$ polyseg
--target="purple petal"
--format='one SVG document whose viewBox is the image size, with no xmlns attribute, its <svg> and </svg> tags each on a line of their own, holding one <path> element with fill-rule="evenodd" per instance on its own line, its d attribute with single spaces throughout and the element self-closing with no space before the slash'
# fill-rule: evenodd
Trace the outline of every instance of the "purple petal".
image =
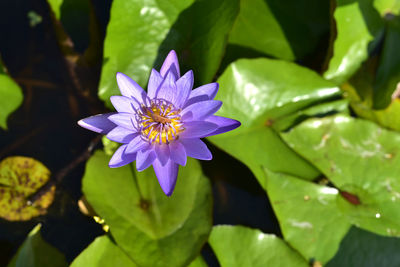
<svg viewBox="0 0 400 267">
<path fill-rule="evenodd" d="M 160 185 L 163 191 L 167 196 L 171 196 L 175 187 L 178 173 L 179 165 L 170 160 L 163 166 L 159 160 L 155 160 L 153 164 L 153 167 L 156 175 L 158 179 Z"/>
<path fill-rule="evenodd" d="M 239 127 L 242 124 L 238 121 L 233 119 L 217 116 L 211 116 L 207 118 L 206 121 L 217 124 L 219 126 L 218 127 L 215 131 L 208 135 L 209 136 L 220 134 L 233 130 Z"/>
<path fill-rule="evenodd" d="M 117 76 L 117 83 L 122 95 L 128 97 L 136 99 L 139 103 L 144 103 L 147 97 L 146 93 L 136 82 L 126 75 L 118 72 L 116 78 Z"/>
<path fill-rule="evenodd" d="M 154 99 L 156 96 L 157 89 L 158 89 L 163 80 L 161 74 L 154 69 L 153 68 L 149 79 L 147 92 L 148 96 L 150 99 Z"/>
<path fill-rule="evenodd" d="M 171 160 L 180 165 L 185 166 L 187 161 L 186 151 L 183 145 L 178 141 L 175 141 L 169 144 L 170 152 L 170 156 Z"/>
<path fill-rule="evenodd" d="M 199 139 L 195 138 L 197 139 L 181 139 L 179 140 L 182 144 L 186 150 L 187 156 L 198 159 L 203 160 L 210 160 L 212 159 L 212 155 L 205 143 Z"/>
<path fill-rule="evenodd" d="M 171 50 L 164 61 L 162 66 L 160 70 L 160 73 L 162 77 L 166 77 L 165 76 L 169 70 L 175 75 L 177 79 L 180 78 L 180 72 L 178 59 L 175 51 L 173 50 Z"/>
<path fill-rule="evenodd" d="M 156 94 L 156 98 L 166 100 L 172 103 L 173 103 L 176 98 L 177 92 L 177 88 L 175 82 L 175 76 L 171 73 L 173 72 L 168 72 L 165 78 L 159 88 Z"/>
<path fill-rule="evenodd" d="M 183 132 L 179 133 L 179 137 L 186 138 L 200 138 L 208 136 L 211 133 L 215 131 L 218 127 L 218 125 L 216 124 L 204 121 L 192 121 L 188 122 L 185 122 L 183 126 L 185 129 Z"/>
<path fill-rule="evenodd" d="M 211 84 L 206 84 L 195 89 L 191 91 L 188 99 L 186 103 L 185 102 L 185 107 L 186 107 L 194 103 L 207 100 L 212 100 L 216 95 L 218 91 L 219 85 L 218 83 L 209 83 Z"/>
<path fill-rule="evenodd" d="M 79 121 L 78 120 L 78 125 L 89 130 L 99 133 L 103 134 L 107 134 L 110 131 L 117 126 L 117 125 L 110 120 L 109 117 L 113 115 L 118 114 L 114 112 L 113 113 L 109 113 L 96 115 L 85 118 Z"/>
<path fill-rule="evenodd" d="M 125 151 L 127 145 L 125 144 L 119 147 L 112 157 L 109 162 L 109 167 L 111 168 L 115 168 L 123 166 L 128 164 L 132 162 L 136 159 L 136 153 L 132 154 L 126 154 Z"/>
<path fill-rule="evenodd" d="M 208 100 L 206 101 L 199 102 L 191 105 L 182 110 L 181 114 L 182 118 L 182 121 L 194 121 L 203 120 L 212 115 L 217 111 L 219 110 L 222 105 L 222 102 L 217 100 Z"/>
<path fill-rule="evenodd" d="M 177 95 L 175 100 L 173 104 L 178 108 L 182 108 L 183 106 L 186 102 L 192 89 L 194 81 L 193 74 L 194 73 L 190 70 L 178 80 L 177 80 L 176 84 L 177 90 Z"/>
<path fill-rule="evenodd" d="M 137 122 L 134 114 L 128 113 L 117 113 L 110 116 L 109 115 L 109 120 L 116 124 L 125 128 L 136 132 L 137 130 Z"/>
<path fill-rule="evenodd" d="M 140 135 L 140 134 L 134 138 L 127 144 L 126 153 L 135 153 L 140 150 L 142 150 L 148 147 L 149 146 L 148 142 L 144 141 Z"/>
<path fill-rule="evenodd" d="M 166 164 L 170 157 L 170 153 L 169 146 L 165 144 L 155 145 L 155 151 L 158 159 L 163 166 Z"/>
<path fill-rule="evenodd" d="M 136 167 L 138 171 L 142 171 L 147 168 L 153 163 L 156 158 L 156 155 L 153 149 L 149 148 L 150 149 L 140 150 L 137 152 L 136 161 Z"/>
<path fill-rule="evenodd" d="M 119 112 L 136 113 L 136 111 L 140 106 L 140 104 L 134 99 L 123 96 L 111 96 L 110 99 L 115 109 Z"/>
<path fill-rule="evenodd" d="M 134 138 L 139 135 L 137 132 L 133 132 L 130 130 L 120 126 L 117 126 L 107 134 L 107 137 L 109 140 L 121 143 L 128 143 Z"/>
</svg>

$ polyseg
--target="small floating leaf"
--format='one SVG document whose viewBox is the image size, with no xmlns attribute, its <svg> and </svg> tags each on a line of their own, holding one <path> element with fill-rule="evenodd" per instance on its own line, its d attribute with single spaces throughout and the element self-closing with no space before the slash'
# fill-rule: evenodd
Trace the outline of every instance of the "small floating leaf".
<svg viewBox="0 0 400 267">
<path fill-rule="evenodd" d="M 32 195 L 48 181 L 50 176 L 50 171 L 40 162 L 32 158 L 26 157 L 16 156 L 14 157 L 9 157 L 0 162 L 0 217 L 12 221 L 22 221 L 31 219 L 33 217 L 45 214 L 47 208 L 53 201 L 55 190 L 55 186 L 53 186 L 36 200 L 32 203 L 28 203 L 28 197 Z"/>
</svg>

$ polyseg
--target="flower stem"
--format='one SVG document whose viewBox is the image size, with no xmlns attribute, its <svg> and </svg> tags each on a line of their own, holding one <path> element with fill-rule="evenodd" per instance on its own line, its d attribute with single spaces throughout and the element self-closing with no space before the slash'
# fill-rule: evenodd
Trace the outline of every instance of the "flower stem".
<svg viewBox="0 0 400 267">
<path fill-rule="evenodd" d="M 129 164 L 129 165 L 132 175 L 134 182 L 137 188 L 137 189 L 140 199 L 143 199 L 142 193 L 138 182 L 136 173 L 135 172 L 134 167 L 132 163 Z"/>
</svg>

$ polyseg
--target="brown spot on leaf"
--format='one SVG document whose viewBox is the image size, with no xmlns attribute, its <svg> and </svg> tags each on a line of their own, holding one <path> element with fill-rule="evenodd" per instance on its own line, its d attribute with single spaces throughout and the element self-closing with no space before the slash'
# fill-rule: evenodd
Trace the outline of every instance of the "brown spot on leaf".
<svg viewBox="0 0 400 267">
<path fill-rule="evenodd" d="M 355 195 L 345 191 L 340 191 L 341 196 L 347 200 L 349 202 L 354 205 L 360 205 L 361 203 L 358 197 L 358 196 Z"/>
<path fill-rule="evenodd" d="M 148 200 L 144 199 L 140 199 L 140 204 L 139 204 L 141 209 L 144 209 L 142 210 L 147 211 L 150 207 L 150 202 Z"/>
<path fill-rule="evenodd" d="M 270 127 L 273 125 L 274 121 L 275 120 L 269 119 L 265 122 L 265 126 Z"/>
</svg>

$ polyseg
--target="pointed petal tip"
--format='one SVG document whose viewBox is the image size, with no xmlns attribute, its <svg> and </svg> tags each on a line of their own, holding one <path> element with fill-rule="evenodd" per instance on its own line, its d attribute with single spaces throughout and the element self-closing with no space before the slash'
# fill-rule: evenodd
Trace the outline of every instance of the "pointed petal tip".
<svg viewBox="0 0 400 267">
<path fill-rule="evenodd" d="M 91 131 L 102 134 L 106 134 L 110 131 L 117 126 L 117 125 L 112 122 L 107 118 L 112 115 L 117 113 L 113 112 L 111 113 L 102 114 L 94 115 L 80 120 L 76 123 L 80 126 Z"/>
<path fill-rule="evenodd" d="M 177 57 L 176 51 L 172 49 L 172 51 L 171 49 L 167 56 L 168 58 L 168 56 L 172 56 Z"/>
<path fill-rule="evenodd" d="M 153 163 L 153 168 L 162 190 L 167 196 L 171 196 L 174 190 L 176 184 L 178 173 L 179 165 L 169 160 L 165 166 L 162 166 L 159 160 L 155 160 Z"/>
<path fill-rule="evenodd" d="M 165 192 L 164 190 L 164 192 L 167 197 L 171 197 L 173 193 L 173 190 L 169 192 Z"/>
<path fill-rule="evenodd" d="M 173 50 L 171 50 L 168 54 L 164 61 L 160 70 L 160 73 L 162 77 L 165 77 L 166 73 L 167 75 L 168 70 L 173 69 L 173 71 L 176 74 L 177 78 L 180 78 L 180 71 L 178 58 L 176 52 Z"/>
<path fill-rule="evenodd" d="M 216 130 L 208 135 L 206 136 L 211 136 L 225 133 L 233 130 L 241 126 L 241 122 L 234 119 L 223 117 L 213 115 L 205 120 L 207 121 L 215 124 L 219 127 Z"/>
</svg>

